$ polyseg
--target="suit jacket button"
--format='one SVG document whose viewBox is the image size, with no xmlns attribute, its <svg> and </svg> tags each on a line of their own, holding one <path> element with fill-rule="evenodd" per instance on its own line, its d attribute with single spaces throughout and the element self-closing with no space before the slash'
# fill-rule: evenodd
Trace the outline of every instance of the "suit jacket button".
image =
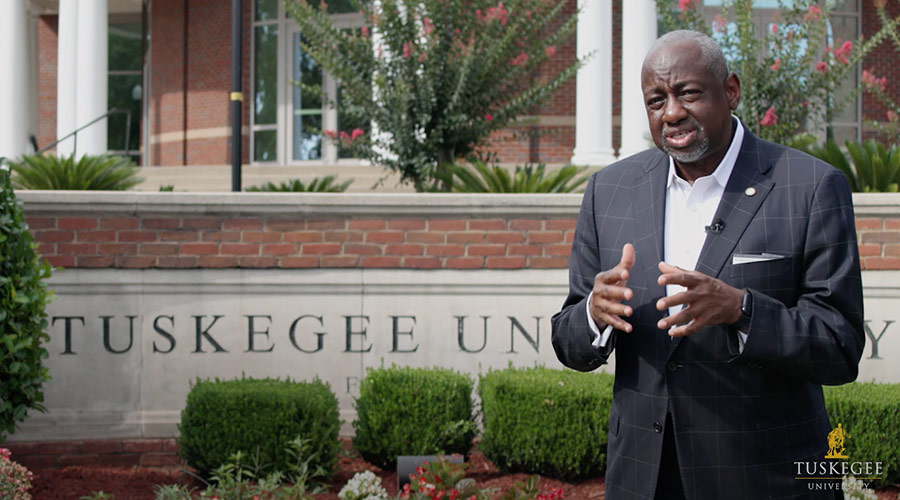
<svg viewBox="0 0 900 500">
<path fill-rule="evenodd" d="M 662 426 L 659 422 L 655 422 L 654 421 L 653 426 L 654 431 L 658 433 L 662 432 L 663 428 Z"/>
<path fill-rule="evenodd" d="M 679 366 L 673 361 L 671 361 L 666 364 L 666 367 L 668 371 L 673 372 L 677 370 Z"/>
</svg>

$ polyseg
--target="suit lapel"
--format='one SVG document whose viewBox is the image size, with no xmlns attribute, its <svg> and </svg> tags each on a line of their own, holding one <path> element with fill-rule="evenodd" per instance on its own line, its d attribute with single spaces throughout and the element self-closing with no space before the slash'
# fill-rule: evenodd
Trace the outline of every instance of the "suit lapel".
<svg viewBox="0 0 900 500">
<path fill-rule="evenodd" d="M 666 335 L 655 329 L 655 324 L 663 317 L 664 312 L 656 310 L 655 302 L 665 295 L 665 288 L 656 282 L 660 274 L 658 263 L 662 260 L 664 231 L 666 188 L 668 168 L 668 157 L 661 153 L 650 160 L 634 180 L 634 225 L 636 261 L 631 274 L 640 285 L 631 287 L 635 294 L 633 303 L 640 306 L 636 308 L 634 320 L 650 328 L 655 345 L 656 358 L 663 363 L 671 343 Z"/>
<path fill-rule="evenodd" d="M 710 276 L 718 277 L 724 266 L 747 227 L 774 186 L 774 182 L 764 174 L 771 168 L 771 160 L 760 148 L 760 141 L 746 129 L 744 139 L 736 164 L 727 184 L 714 219 L 724 221 L 724 226 L 720 233 L 708 233 L 702 249 L 695 269 Z"/>
<path fill-rule="evenodd" d="M 665 203 L 668 157 L 660 153 L 655 161 L 650 161 L 635 181 L 634 215 L 636 260 L 634 274 L 641 273 L 646 279 L 648 297 L 636 298 L 640 302 L 665 295 L 665 289 L 656 283 L 659 275 L 658 264 L 662 259 L 664 231 L 663 226 L 665 218 Z"/>
</svg>

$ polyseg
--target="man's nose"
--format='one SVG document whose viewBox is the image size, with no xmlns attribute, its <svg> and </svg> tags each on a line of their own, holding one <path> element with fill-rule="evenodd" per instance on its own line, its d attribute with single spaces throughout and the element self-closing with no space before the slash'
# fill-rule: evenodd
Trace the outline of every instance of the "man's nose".
<svg viewBox="0 0 900 500">
<path fill-rule="evenodd" d="M 667 123 L 678 123 L 687 116 L 686 111 L 677 97 L 673 96 L 667 98 L 664 105 L 663 121 Z"/>
</svg>

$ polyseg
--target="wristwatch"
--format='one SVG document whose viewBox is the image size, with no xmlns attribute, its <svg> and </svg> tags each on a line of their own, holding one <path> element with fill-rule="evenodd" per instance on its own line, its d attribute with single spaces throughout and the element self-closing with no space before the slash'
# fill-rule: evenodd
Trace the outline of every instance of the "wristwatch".
<svg viewBox="0 0 900 500">
<path fill-rule="evenodd" d="M 753 297 L 748 289 L 744 289 L 744 293 L 741 304 L 741 315 L 738 321 L 733 325 L 735 329 L 744 333 L 748 333 L 751 321 L 753 302 Z"/>
</svg>

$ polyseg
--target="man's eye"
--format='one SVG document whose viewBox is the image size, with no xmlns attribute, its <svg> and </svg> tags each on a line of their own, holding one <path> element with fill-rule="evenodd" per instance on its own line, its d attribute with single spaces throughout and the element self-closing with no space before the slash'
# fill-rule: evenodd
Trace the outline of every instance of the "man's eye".
<svg viewBox="0 0 900 500">
<path fill-rule="evenodd" d="M 656 109 L 661 106 L 663 102 L 663 98 L 652 98 L 647 101 L 647 107 L 654 109 Z"/>
</svg>

